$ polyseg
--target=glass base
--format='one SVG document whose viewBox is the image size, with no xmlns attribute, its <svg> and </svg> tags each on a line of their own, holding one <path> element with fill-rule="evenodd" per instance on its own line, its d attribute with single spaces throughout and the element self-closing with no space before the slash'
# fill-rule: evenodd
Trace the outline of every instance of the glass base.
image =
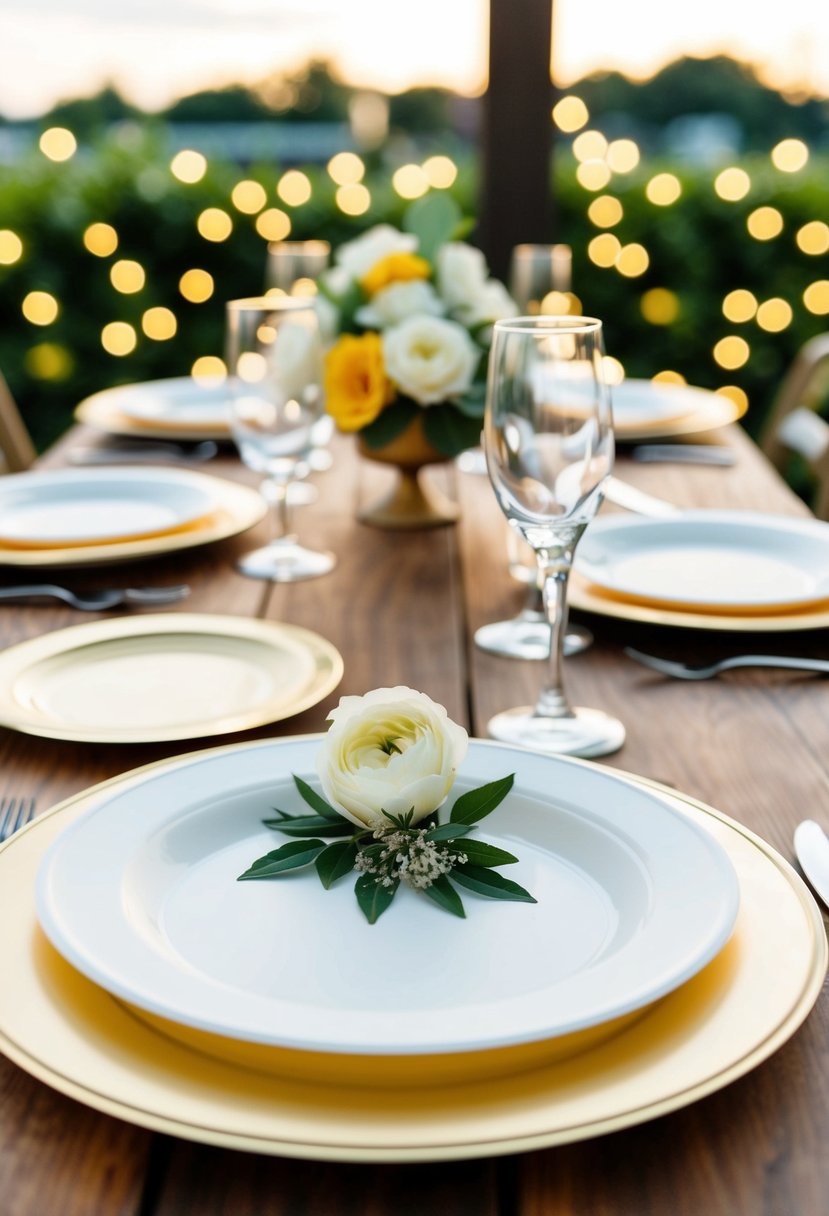
<svg viewBox="0 0 829 1216">
<path fill-rule="evenodd" d="M 522 707 L 499 713 L 489 721 L 487 728 L 490 737 L 502 742 L 550 754 L 577 756 L 587 758 L 610 754 L 620 749 L 625 741 L 625 729 L 620 721 L 598 710 L 575 708 L 563 717 L 544 717 L 535 715 L 531 707 Z"/>
<path fill-rule="evenodd" d="M 304 481 L 296 481 L 289 484 L 287 491 L 287 497 L 288 505 L 292 507 L 310 505 L 316 503 L 319 497 L 319 492 L 316 486 Z"/>
<path fill-rule="evenodd" d="M 237 569 L 246 576 L 280 582 L 293 582 L 322 576 L 333 570 L 336 564 L 336 557 L 331 552 L 321 552 L 305 548 L 292 539 L 284 539 L 250 552 L 238 561 Z"/>
<path fill-rule="evenodd" d="M 464 473 L 480 476 L 487 476 L 487 470 L 486 456 L 482 447 L 475 447 L 461 452 L 456 459 L 457 468 Z"/>
<path fill-rule="evenodd" d="M 522 613 L 514 618 L 489 624 L 478 629 L 474 636 L 476 646 L 483 651 L 503 657 L 531 660 L 545 660 L 549 658 L 550 628 L 544 617 L 534 613 Z M 587 628 L 570 624 L 567 629 L 564 640 L 564 656 L 571 656 L 586 650 L 593 642 L 593 635 Z"/>
</svg>

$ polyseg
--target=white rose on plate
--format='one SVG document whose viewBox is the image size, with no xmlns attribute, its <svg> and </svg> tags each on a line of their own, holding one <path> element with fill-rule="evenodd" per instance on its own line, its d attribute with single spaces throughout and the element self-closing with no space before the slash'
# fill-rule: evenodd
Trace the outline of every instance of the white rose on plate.
<svg viewBox="0 0 829 1216">
<path fill-rule="evenodd" d="M 488 278 L 486 261 L 481 251 L 463 242 L 450 242 L 440 249 L 437 256 L 437 281 L 440 294 L 452 310 L 460 310 L 471 307 L 483 290 Z"/>
<path fill-rule="evenodd" d="M 403 233 L 388 224 L 380 224 L 353 240 L 342 245 L 336 255 L 337 265 L 345 270 L 353 279 L 360 280 L 381 260 L 391 254 L 398 253 L 415 253 L 419 244 L 415 235 Z"/>
<path fill-rule="evenodd" d="M 387 374 L 403 393 L 425 406 L 444 401 L 447 397 L 464 392 L 471 385 L 481 353 L 466 330 L 455 322 L 437 317 L 414 316 L 383 333 L 383 353 Z"/>
<path fill-rule="evenodd" d="M 446 710 L 423 693 L 402 686 L 375 690 L 364 695 L 343 697 L 330 716 L 331 725 L 318 757 L 318 771 L 326 798 L 357 826 L 373 830 L 389 826 L 387 814 L 404 815 L 413 810 L 413 824 L 433 813 L 446 799 L 468 747 L 467 732 L 447 716 Z"/>
<path fill-rule="evenodd" d="M 385 329 L 418 314 L 440 316 L 445 312 L 445 308 L 431 284 L 423 280 L 396 281 L 375 294 L 372 298 L 371 303 L 358 309 L 355 316 L 359 324 L 371 329 Z"/>
</svg>

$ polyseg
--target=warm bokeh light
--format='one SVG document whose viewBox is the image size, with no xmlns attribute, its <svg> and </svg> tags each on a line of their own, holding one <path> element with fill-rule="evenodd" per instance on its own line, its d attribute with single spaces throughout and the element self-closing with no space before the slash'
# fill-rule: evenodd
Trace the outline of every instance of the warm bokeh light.
<svg viewBox="0 0 829 1216">
<path fill-rule="evenodd" d="M 368 189 L 359 182 L 338 187 L 335 197 L 336 204 L 343 213 L 354 216 L 364 214 L 369 208 L 371 204 L 371 196 Z"/>
<path fill-rule="evenodd" d="M 226 365 L 221 358 L 214 356 L 201 356 L 194 361 L 191 370 L 191 375 L 198 384 L 208 386 L 225 380 L 227 373 Z"/>
<path fill-rule="evenodd" d="M 648 201 L 655 205 L 662 206 L 669 206 L 676 202 L 682 194 L 682 187 L 680 181 L 673 173 L 659 173 L 649 180 L 645 188 L 645 194 Z"/>
<path fill-rule="evenodd" d="M 213 278 L 208 272 L 202 269 L 194 268 L 184 272 L 179 281 L 179 290 L 182 296 L 191 303 L 203 303 L 213 295 L 215 285 Z"/>
<path fill-rule="evenodd" d="M 671 369 L 665 369 L 656 373 L 651 379 L 657 383 L 665 383 L 682 385 L 687 384 L 686 378 L 680 373 Z"/>
<path fill-rule="evenodd" d="M 107 257 L 114 253 L 118 246 L 118 235 L 114 227 L 107 223 L 101 222 L 95 222 L 88 226 L 84 232 L 83 241 L 85 248 L 94 255 L 100 257 Z"/>
<path fill-rule="evenodd" d="M 574 154 L 579 161 L 585 161 L 604 158 L 608 148 L 608 142 L 606 138 L 601 132 L 594 130 L 588 130 L 577 136 L 573 142 L 572 149 Z"/>
<path fill-rule="evenodd" d="M 110 280 L 115 290 L 124 294 L 133 294 L 142 290 L 145 284 L 146 278 L 145 272 L 142 266 L 134 260 L 123 259 L 115 262 L 110 269 Z"/>
<path fill-rule="evenodd" d="M 236 209 L 245 214 L 255 214 L 261 211 L 267 204 L 268 198 L 266 190 L 259 182 L 247 179 L 237 182 L 231 193 L 231 202 Z"/>
<path fill-rule="evenodd" d="M 303 205 L 310 200 L 312 193 L 312 186 L 309 177 L 302 171 L 294 169 L 286 172 L 280 179 L 277 185 L 277 193 L 280 199 L 289 206 L 296 207 Z"/>
<path fill-rule="evenodd" d="M 618 139 L 610 142 L 607 149 L 606 158 L 608 164 L 613 172 L 623 174 L 631 172 L 640 163 L 640 151 L 638 146 L 632 139 Z"/>
<path fill-rule="evenodd" d="M 26 371 L 36 379 L 51 381 L 58 381 L 67 379 L 72 373 L 74 369 L 74 360 L 69 350 L 65 347 L 56 343 L 43 342 L 37 344 L 29 349 L 24 356 L 23 363 Z"/>
<path fill-rule="evenodd" d="M 782 232 L 784 225 L 783 214 L 777 209 L 770 206 L 761 206 L 749 214 L 746 221 L 747 228 L 751 236 L 758 240 L 766 241 L 777 237 Z"/>
<path fill-rule="evenodd" d="M 173 312 L 166 307 L 158 306 L 147 309 L 143 314 L 141 323 L 144 334 L 152 340 L 161 341 L 172 339 L 177 331 L 177 321 Z"/>
<path fill-rule="evenodd" d="M 170 169 L 173 175 L 181 182 L 187 184 L 195 184 L 203 178 L 207 170 L 208 164 L 205 156 L 201 153 L 191 149 L 186 149 L 177 153 L 170 163 Z"/>
<path fill-rule="evenodd" d="M 829 225 L 822 221 L 815 220 L 807 223 L 800 228 L 796 235 L 796 243 L 801 251 L 810 255 L 819 255 L 829 251 Z"/>
<path fill-rule="evenodd" d="M 640 243 L 631 243 L 622 247 L 615 263 L 617 271 L 625 277 L 638 277 L 646 271 L 650 263 L 650 259 L 646 249 Z"/>
<path fill-rule="evenodd" d="M 739 201 L 747 195 L 751 187 L 751 180 L 746 171 L 735 166 L 731 166 L 721 171 L 714 180 L 714 189 L 716 193 L 722 200 L 730 202 Z"/>
<path fill-rule="evenodd" d="M 137 344 L 137 335 L 133 326 L 125 322 L 117 321 L 105 325 L 101 332 L 101 343 L 105 351 L 114 356 L 123 357 L 133 352 Z"/>
<path fill-rule="evenodd" d="M 596 227 L 605 228 L 613 227 L 622 220 L 624 213 L 623 207 L 619 199 L 610 195 L 602 195 L 591 201 L 587 213 L 590 220 Z"/>
<path fill-rule="evenodd" d="M 714 390 L 717 394 L 724 397 L 733 402 L 743 414 L 748 408 L 749 401 L 747 393 L 740 387 L 735 385 L 725 385 Z"/>
<path fill-rule="evenodd" d="M 611 386 L 619 385 L 625 379 L 625 370 L 623 365 L 619 360 L 612 356 L 604 355 L 601 360 L 602 370 L 605 382 Z"/>
<path fill-rule="evenodd" d="M 806 288 L 803 294 L 803 302 L 808 311 L 816 315 L 824 315 L 829 314 L 829 280 L 824 279 L 813 282 Z"/>
<path fill-rule="evenodd" d="M 219 243 L 227 239 L 232 234 L 233 224 L 230 214 L 219 208 L 211 207 L 202 211 L 197 220 L 197 230 L 203 238 L 212 242 Z"/>
<path fill-rule="evenodd" d="M 771 160 L 775 167 L 782 171 L 791 173 L 799 171 L 807 164 L 809 157 L 809 149 L 800 139 L 788 138 L 778 143 L 771 152 Z"/>
<path fill-rule="evenodd" d="M 285 212 L 278 208 L 268 208 L 257 217 L 255 226 L 259 235 L 267 241 L 283 241 L 291 234 L 291 220 Z"/>
<path fill-rule="evenodd" d="M 39 147 L 42 153 L 49 159 L 56 162 L 62 162 L 71 158 L 77 150 L 77 141 L 73 133 L 66 128 L 60 127 L 50 127 L 42 133 L 39 140 Z"/>
<path fill-rule="evenodd" d="M 736 335 L 730 335 L 718 340 L 713 349 L 713 356 L 716 363 L 725 369 L 732 370 L 742 366 L 747 362 L 750 355 L 750 348 L 745 339 Z"/>
<path fill-rule="evenodd" d="M 362 181 L 366 171 L 365 164 L 359 156 L 351 152 L 341 152 L 332 157 L 327 166 L 328 174 L 338 186 L 345 186 L 355 184 Z"/>
<path fill-rule="evenodd" d="M 622 247 L 618 238 L 613 233 L 605 232 L 593 238 L 588 244 L 587 251 L 589 259 L 596 265 L 604 268 L 608 268 L 614 265 Z"/>
<path fill-rule="evenodd" d="M 642 296 L 640 302 L 640 309 L 644 318 L 651 324 L 664 326 L 671 325 L 678 317 L 680 310 L 679 297 L 671 290 L 659 287 L 655 287 L 645 292 Z"/>
<path fill-rule="evenodd" d="M 55 297 L 49 293 L 42 291 L 36 290 L 28 293 L 22 303 L 22 311 L 24 316 L 30 323 L 41 326 L 45 326 L 54 322 L 58 316 L 59 306 Z"/>
<path fill-rule="evenodd" d="M 425 194 L 429 188 L 428 178 L 420 165 L 410 163 L 399 167 L 392 175 L 392 186 L 396 193 L 404 199 L 415 199 Z"/>
<path fill-rule="evenodd" d="M 597 191 L 605 188 L 611 177 L 611 172 L 606 163 L 602 160 L 595 159 L 579 163 L 576 170 L 576 177 L 580 185 L 586 190 Z"/>
<path fill-rule="evenodd" d="M 793 311 L 790 304 L 785 300 L 779 297 L 773 297 L 760 304 L 757 311 L 756 320 L 759 327 L 768 332 L 779 332 L 785 329 L 790 325 L 793 318 Z"/>
<path fill-rule="evenodd" d="M 557 291 L 549 291 L 544 297 L 537 306 L 537 310 L 540 315 L 566 315 L 570 313 L 571 309 L 571 297 L 570 293 Z"/>
<path fill-rule="evenodd" d="M 456 165 L 448 156 L 440 155 L 428 157 L 423 163 L 423 170 L 431 187 L 437 189 L 446 189 L 452 186 L 457 178 L 458 170 Z"/>
<path fill-rule="evenodd" d="M 722 313 L 730 321 L 737 323 L 745 322 L 750 320 L 757 314 L 758 302 L 753 293 L 745 289 L 735 289 L 726 295 L 722 303 Z"/>
<path fill-rule="evenodd" d="M 578 97 L 574 95 L 568 95 L 561 98 L 552 109 L 552 120 L 562 133 L 572 133 L 584 127 L 589 119 L 589 112 L 584 102 Z"/>
<path fill-rule="evenodd" d="M 21 258 L 23 251 L 23 243 L 19 236 L 13 231 L 9 229 L 0 229 L 0 264 L 5 265 L 11 265 L 17 262 Z"/>
</svg>

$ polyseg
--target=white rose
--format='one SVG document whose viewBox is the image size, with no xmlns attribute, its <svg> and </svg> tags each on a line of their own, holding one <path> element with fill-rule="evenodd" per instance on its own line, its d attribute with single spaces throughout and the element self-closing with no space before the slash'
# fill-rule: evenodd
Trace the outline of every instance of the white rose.
<svg viewBox="0 0 829 1216">
<path fill-rule="evenodd" d="M 439 292 L 452 310 L 462 309 L 472 306 L 482 291 L 487 280 L 488 274 L 486 262 L 481 251 L 463 242 L 452 242 L 443 246 L 439 251 L 437 257 L 437 280 Z"/>
<path fill-rule="evenodd" d="M 432 285 L 424 280 L 411 280 L 394 282 L 374 295 L 370 304 L 358 309 L 355 315 L 358 323 L 368 328 L 383 329 L 401 322 L 412 316 L 420 314 L 438 316 L 443 314 L 445 310 Z"/>
<path fill-rule="evenodd" d="M 458 310 L 458 314 L 465 324 L 472 326 L 487 323 L 491 323 L 499 319 L 517 316 L 519 311 L 517 305 L 501 282 L 495 279 L 490 279 L 484 284 L 475 300 Z"/>
<path fill-rule="evenodd" d="M 405 234 L 387 224 L 380 224 L 353 240 L 342 245 L 335 255 L 335 262 L 356 280 L 362 279 L 380 260 L 393 253 L 414 253 L 418 245 L 417 237 L 411 234 Z"/>
<path fill-rule="evenodd" d="M 422 405 L 431 405 L 466 390 L 472 382 L 480 356 L 480 351 L 464 328 L 453 321 L 429 316 L 417 316 L 387 330 L 383 336 L 383 353 L 387 374 L 402 392 Z"/>
<path fill-rule="evenodd" d="M 406 687 L 377 689 L 362 696 L 346 696 L 330 716 L 331 725 L 318 757 L 318 771 L 326 798 L 354 824 L 371 830 L 390 825 L 383 812 L 403 816 L 414 810 L 412 822 L 417 822 L 438 809 L 446 799 L 468 747 L 467 731 L 447 717 L 446 710 L 427 696 Z"/>
</svg>

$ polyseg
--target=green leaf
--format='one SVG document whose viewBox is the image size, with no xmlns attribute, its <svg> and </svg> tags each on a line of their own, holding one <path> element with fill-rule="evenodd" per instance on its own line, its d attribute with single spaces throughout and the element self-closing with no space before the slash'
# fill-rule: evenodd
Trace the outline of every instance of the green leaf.
<svg viewBox="0 0 829 1216">
<path fill-rule="evenodd" d="M 466 836 L 470 832 L 474 830 L 474 825 L 466 825 L 449 822 L 435 827 L 427 831 L 426 835 L 426 839 L 431 841 L 438 842 L 449 841 Z"/>
<path fill-rule="evenodd" d="M 456 866 L 452 871 L 453 880 L 483 896 L 496 899 L 533 903 L 537 902 L 531 894 L 518 884 L 485 867 L 468 864 Z"/>
<path fill-rule="evenodd" d="M 355 893 L 360 907 L 370 924 L 374 924 L 390 905 L 396 893 L 399 884 L 395 882 L 390 886 L 384 886 L 377 882 L 374 876 L 365 873 L 357 881 L 355 885 Z"/>
<path fill-rule="evenodd" d="M 239 877 L 237 881 L 272 878 L 286 872 L 304 867 L 314 861 L 318 854 L 326 848 L 325 842 L 318 840 L 303 841 L 290 842 L 258 859 Z"/>
<path fill-rule="evenodd" d="M 472 824 L 487 816 L 497 807 L 510 791 L 514 782 L 514 773 L 506 777 L 469 791 L 458 798 L 454 804 L 450 816 L 450 822 Z"/>
<path fill-rule="evenodd" d="M 327 889 L 339 878 L 352 871 L 358 852 L 358 848 L 355 842 L 350 841 L 332 843 L 318 855 L 315 862 L 316 869 L 323 886 Z"/>
<path fill-rule="evenodd" d="M 465 393 L 453 399 L 453 406 L 467 417 L 476 419 L 482 423 L 485 414 L 486 394 L 486 384 L 473 384 Z"/>
<path fill-rule="evenodd" d="M 450 196 L 443 191 L 426 194 L 415 202 L 407 209 L 403 222 L 403 229 L 418 237 L 418 254 L 433 262 L 440 247 L 452 239 L 463 220 L 462 214 L 458 206 Z"/>
<path fill-rule="evenodd" d="M 476 839 L 460 841 L 455 851 L 465 854 L 469 864 L 484 866 L 498 866 L 516 863 L 519 859 L 509 852 L 487 843 Z"/>
<path fill-rule="evenodd" d="M 453 457 L 465 450 L 478 444 L 481 432 L 481 415 L 469 417 L 453 404 L 443 403 L 431 406 L 424 413 L 423 427 L 424 435 L 434 448 L 446 456 Z"/>
<path fill-rule="evenodd" d="M 321 816 L 288 816 L 282 818 L 262 821 L 264 825 L 273 830 L 279 831 L 290 836 L 328 836 L 351 835 L 355 829 L 353 824 L 340 818 L 339 823 L 334 823 L 330 820 Z"/>
<path fill-rule="evenodd" d="M 306 803 L 319 815 L 335 822 L 340 822 L 345 818 L 306 782 L 294 773 L 294 781 L 299 792 Z"/>
<path fill-rule="evenodd" d="M 372 449 L 382 448 L 403 433 L 418 412 L 418 405 L 409 399 L 398 399 L 383 410 L 375 420 L 360 431 L 360 435 L 368 447 Z"/>
<path fill-rule="evenodd" d="M 465 912 L 462 901 L 446 875 L 440 875 L 430 886 L 423 888 L 423 893 L 444 909 L 461 918 L 465 918 Z"/>
</svg>

